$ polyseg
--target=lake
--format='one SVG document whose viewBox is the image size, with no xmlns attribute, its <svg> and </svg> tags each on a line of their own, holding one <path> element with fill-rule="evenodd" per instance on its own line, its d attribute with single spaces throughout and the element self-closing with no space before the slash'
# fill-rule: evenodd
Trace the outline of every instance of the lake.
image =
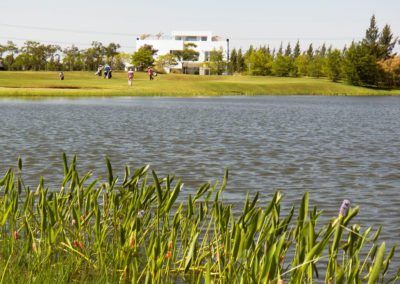
<svg viewBox="0 0 400 284">
<path fill-rule="evenodd" d="M 277 189 L 283 192 L 284 198 L 282 209 L 287 212 L 290 206 L 298 203 L 305 191 L 310 191 L 310 204 L 324 210 L 323 219 L 329 219 L 338 214 L 338 210 L 343 199 L 349 199 L 354 206 L 360 206 L 360 212 L 355 221 L 364 226 L 384 226 L 382 238 L 392 244 L 400 239 L 400 136 L 400 97 L 341 97 L 301 96 L 281 97 L 268 96 L 264 97 L 144 98 L 111 98 L 20 100 L 0 99 L 0 174 L 15 165 L 19 156 L 23 158 L 24 176 L 27 184 L 36 188 L 41 174 L 44 178 L 46 185 L 55 190 L 60 183 L 62 172 L 62 152 L 78 155 L 78 168 L 83 173 L 92 169 L 95 176 L 106 176 L 105 155 L 110 158 L 116 174 L 123 178 L 123 169 L 126 164 L 134 168 L 149 164 L 160 175 L 173 174 L 183 179 L 185 193 L 191 193 L 204 182 L 222 180 L 225 168 L 229 168 L 230 176 L 224 199 L 241 207 L 247 191 L 253 195 L 258 191 L 261 195 L 261 205 L 265 204 Z"/>
</svg>

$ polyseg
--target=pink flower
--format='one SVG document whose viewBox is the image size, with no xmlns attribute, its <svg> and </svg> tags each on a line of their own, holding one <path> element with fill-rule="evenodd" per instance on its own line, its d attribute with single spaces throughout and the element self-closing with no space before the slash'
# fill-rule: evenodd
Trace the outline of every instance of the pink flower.
<svg viewBox="0 0 400 284">
<path fill-rule="evenodd" d="M 343 201 L 339 211 L 339 216 L 346 216 L 349 208 L 350 206 L 350 201 L 346 199 L 344 200 Z"/>
</svg>

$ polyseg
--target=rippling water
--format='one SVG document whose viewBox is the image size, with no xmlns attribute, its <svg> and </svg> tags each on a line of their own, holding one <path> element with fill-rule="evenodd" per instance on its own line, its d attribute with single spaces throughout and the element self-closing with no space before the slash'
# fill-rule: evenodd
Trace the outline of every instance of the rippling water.
<svg viewBox="0 0 400 284">
<path fill-rule="evenodd" d="M 78 167 L 84 172 L 92 170 L 98 175 L 106 175 L 104 156 L 108 155 L 117 173 L 123 177 L 123 167 L 127 164 L 133 167 L 149 164 L 161 175 L 172 173 L 184 180 L 186 193 L 192 191 L 204 182 L 222 180 L 225 167 L 230 169 L 229 185 L 224 197 L 229 202 L 240 203 L 248 191 L 261 193 L 264 203 L 278 188 L 284 195 L 283 211 L 300 200 L 305 190 L 310 192 L 311 204 L 323 209 L 325 217 L 335 216 L 343 198 L 349 199 L 362 210 L 356 220 L 364 226 L 383 224 L 384 228 L 383 238 L 393 243 L 400 239 L 400 158 L 400 97 L 269 97 L 178 98 L 118 98 L 69 100 L 65 99 L 33 101 L 25 100 L 0 100 L 0 171 L 5 172 L 8 167 L 15 165 L 18 155 L 24 159 L 24 176 L 28 184 L 36 186 L 41 174 L 50 186 L 56 185 L 50 182 L 62 174 L 61 152 L 78 155 Z"/>
</svg>

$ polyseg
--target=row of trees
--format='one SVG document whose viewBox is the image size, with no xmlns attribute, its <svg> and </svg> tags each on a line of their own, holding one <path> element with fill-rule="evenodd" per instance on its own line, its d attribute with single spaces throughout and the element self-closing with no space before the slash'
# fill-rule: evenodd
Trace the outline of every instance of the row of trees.
<svg viewBox="0 0 400 284">
<path fill-rule="evenodd" d="M 389 25 L 385 25 L 381 32 L 377 26 L 375 16 L 372 16 L 370 23 L 363 39 L 358 42 L 352 42 L 350 46 L 341 50 L 323 45 L 315 50 L 312 44 L 303 52 L 298 41 L 293 48 L 290 43 L 284 49 L 282 44 L 278 50 L 272 50 L 265 46 L 257 48 L 251 47 L 245 52 L 233 49 L 230 54 L 230 59 L 227 63 L 222 50 L 215 50 L 210 52 L 209 61 L 206 63 L 210 69 L 212 74 L 221 74 L 226 71 L 231 74 L 235 73 L 264 76 L 297 77 L 301 76 L 322 77 L 327 77 L 335 82 L 344 80 L 354 85 L 383 88 L 391 88 L 400 85 L 400 58 L 393 51 L 398 39 L 393 36 Z M 133 64 L 141 69 L 145 66 L 155 65 L 160 72 L 166 67 L 172 67 L 181 62 L 194 60 L 199 54 L 193 49 L 197 46 L 187 43 L 182 50 L 159 56 L 156 62 L 152 57 L 158 52 L 150 46 L 143 46 L 133 56 Z"/>
<path fill-rule="evenodd" d="M 390 26 L 386 24 L 380 32 L 377 26 L 375 16 L 372 16 L 369 27 L 366 31 L 365 36 L 361 41 L 355 42 L 341 50 L 323 45 L 315 50 L 312 44 L 303 52 L 298 41 L 293 48 L 289 42 L 285 48 L 281 45 L 278 50 L 272 50 L 268 47 L 264 46 L 255 49 L 252 45 L 247 51 L 233 49 L 230 54 L 230 59 L 228 63 L 222 50 L 214 50 L 210 52 L 207 64 L 213 74 L 222 74 L 223 72 L 265 76 L 271 76 L 296 77 L 300 76 L 327 77 L 334 81 L 345 80 L 351 84 L 372 87 L 389 87 L 400 86 L 400 58 L 393 51 L 398 39 L 393 36 Z M 114 71 L 123 68 L 123 62 L 130 62 L 139 70 L 143 70 L 149 66 L 155 66 L 158 71 L 162 71 L 167 67 L 171 68 L 183 62 L 197 60 L 199 53 L 195 50 L 196 45 L 192 43 L 186 43 L 181 50 L 176 50 L 168 54 L 158 56 L 156 62 L 154 58 L 158 51 L 149 45 L 142 46 L 132 55 L 119 52 L 120 44 L 112 43 L 106 46 L 99 42 L 92 42 L 91 47 L 81 50 L 74 45 L 63 49 L 57 45 L 47 45 L 32 41 L 28 41 L 19 49 L 11 40 L 4 45 L 0 45 L 0 59 L 4 67 L 9 70 L 96 70 L 99 64 L 109 63 Z"/>
<path fill-rule="evenodd" d="M 72 71 L 79 70 L 96 70 L 99 64 L 109 63 L 115 69 L 119 69 L 122 62 L 129 60 L 130 55 L 125 54 L 118 52 L 120 45 L 115 43 L 111 43 L 106 46 L 99 42 L 92 42 L 91 47 L 82 50 L 73 45 L 63 49 L 57 45 L 47 45 L 34 41 L 26 41 L 22 47 L 18 48 L 16 44 L 9 40 L 6 45 L 0 45 L 0 58 L 5 69 L 10 70 L 47 70 L 51 71 L 64 70 L 68 70 Z"/>
<path fill-rule="evenodd" d="M 290 77 L 306 76 L 319 77 L 327 77 L 334 81 L 345 80 L 354 85 L 373 87 L 389 87 L 400 86 L 400 58 L 392 52 L 398 39 L 393 36 L 389 25 L 385 25 L 381 32 L 379 30 L 376 24 L 375 15 L 371 19 L 370 25 L 366 32 L 364 39 L 358 42 L 352 42 L 350 46 L 341 50 L 330 47 L 328 49 L 324 43 L 321 48 L 314 49 L 312 43 L 305 52 L 301 52 L 299 41 L 292 49 L 290 42 L 283 50 L 282 44 L 277 51 L 271 50 L 267 47 L 254 48 L 251 46 L 244 54 L 240 48 L 239 50 L 233 49 L 230 55 L 230 60 L 228 68 L 231 73 L 244 73 L 252 75 L 264 75 Z"/>
</svg>

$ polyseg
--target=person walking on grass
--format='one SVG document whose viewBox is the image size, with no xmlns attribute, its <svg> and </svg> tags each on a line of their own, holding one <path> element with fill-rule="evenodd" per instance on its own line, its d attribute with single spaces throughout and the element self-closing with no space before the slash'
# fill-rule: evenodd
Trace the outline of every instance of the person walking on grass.
<svg viewBox="0 0 400 284">
<path fill-rule="evenodd" d="M 102 67 L 102 65 L 98 65 L 98 68 L 96 73 L 94 74 L 100 77 L 102 76 L 103 65 Z"/>
<path fill-rule="evenodd" d="M 104 79 L 110 79 L 111 77 L 111 67 L 107 64 L 105 64 L 104 69 Z"/>
<path fill-rule="evenodd" d="M 132 86 L 133 76 L 134 78 L 134 72 L 132 68 L 129 68 L 128 75 L 128 86 Z"/>
<path fill-rule="evenodd" d="M 64 80 L 64 73 L 62 70 L 59 74 L 59 78 L 60 80 Z"/>
<path fill-rule="evenodd" d="M 149 80 L 153 80 L 153 75 L 154 73 L 152 68 L 150 67 L 148 67 L 147 72 L 149 76 Z"/>
</svg>

